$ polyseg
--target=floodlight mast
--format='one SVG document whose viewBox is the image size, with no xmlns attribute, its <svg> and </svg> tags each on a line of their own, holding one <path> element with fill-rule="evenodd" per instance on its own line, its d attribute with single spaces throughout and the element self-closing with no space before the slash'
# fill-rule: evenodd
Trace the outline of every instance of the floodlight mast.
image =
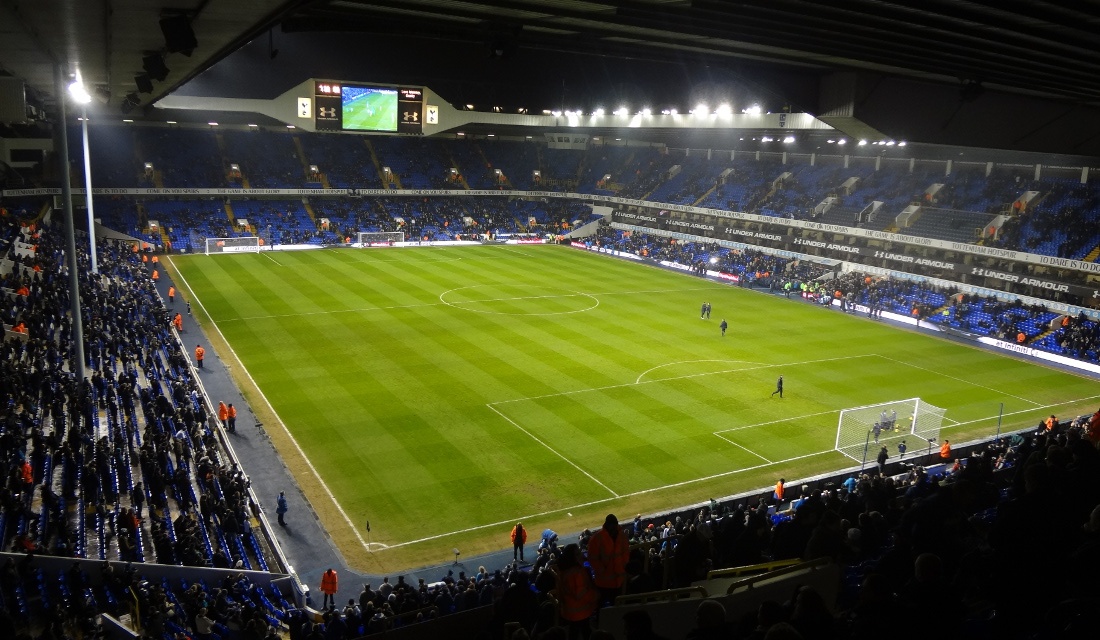
<svg viewBox="0 0 1100 640">
<path fill-rule="evenodd" d="M 68 142 L 66 122 L 67 114 L 64 77 L 60 63 L 55 63 L 54 68 L 55 89 L 58 99 L 59 132 L 58 139 L 60 149 L 57 155 L 60 173 L 66 236 L 66 251 L 69 273 L 69 292 L 73 331 L 73 343 L 70 368 L 79 385 L 84 379 L 86 374 L 86 366 L 84 352 L 78 267 L 79 263 L 77 259 L 68 156 Z"/>
<path fill-rule="evenodd" d="M 87 219 L 89 236 L 90 270 L 93 275 L 98 274 L 93 201 L 92 180 L 88 126 L 88 115 L 87 104 L 82 104 L 82 133 L 86 199 Z"/>
</svg>

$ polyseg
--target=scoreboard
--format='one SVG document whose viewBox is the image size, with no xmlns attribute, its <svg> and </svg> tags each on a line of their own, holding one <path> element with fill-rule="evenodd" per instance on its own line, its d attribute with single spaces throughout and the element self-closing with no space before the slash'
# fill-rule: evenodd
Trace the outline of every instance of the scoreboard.
<svg viewBox="0 0 1100 640">
<path fill-rule="evenodd" d="M 378 85 L 316 81 L 314 88 L 314 110 L 315 128 L 319 131 L 352 131 L 421 134 L 423 130 L 423 92 L 421 88 L 402 87 L 398 88 Z"/>
</svg>

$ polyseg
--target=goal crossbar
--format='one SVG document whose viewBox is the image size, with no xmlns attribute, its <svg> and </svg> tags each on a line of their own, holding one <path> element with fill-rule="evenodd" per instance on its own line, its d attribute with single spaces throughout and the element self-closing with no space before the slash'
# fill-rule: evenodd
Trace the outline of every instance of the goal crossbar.
<svg viewBox="0 0 1100 640">
<path fill-rule="evenodd" d="M 261 248 L 260 238 L 256 236 L 241 236 L 239 237 L 227 237 L 221 238 L 211 237 L 205 238 L 205 252 L 207 255 L 219 253 L 228 253 L 259 252 Z"/>
<path fill-rule="evenodd" d="M 357 244 L 362 247 L 379 246 L 390 246 L 395 244 L 404 242 L 405 238 L 404 232 L 357 232 Z"/>
<path fill-rule="evenodd" d="M 893 447 L 900 452 L 911 446 L 918 449 L 927 442 L 938 440 L 945 410 L 917 398 L 908 399 L 855 407 L 842 410 L 838 422 L 835 450 L 862 464 L 867 462 L 870 445 Z M 904 447 L 897 447 L 904 442 Z"/>
</svg>

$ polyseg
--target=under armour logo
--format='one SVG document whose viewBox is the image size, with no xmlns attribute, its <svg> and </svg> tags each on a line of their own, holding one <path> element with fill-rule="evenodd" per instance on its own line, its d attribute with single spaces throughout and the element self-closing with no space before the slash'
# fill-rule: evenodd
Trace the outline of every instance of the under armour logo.
<svg viewBox="0 0 1100 640">
<path fill-rule="evenodd" d="M 318 117 L 323 118 L 336 118 L 336 109 L 333 107 L 319 107 Z"/>
<path fill-rule="evenodd" d="M 419 112 L 411 112 L 407 111 L 403 113 L 403 120 L 406 122 L 419 122 Z"/>
</svg>

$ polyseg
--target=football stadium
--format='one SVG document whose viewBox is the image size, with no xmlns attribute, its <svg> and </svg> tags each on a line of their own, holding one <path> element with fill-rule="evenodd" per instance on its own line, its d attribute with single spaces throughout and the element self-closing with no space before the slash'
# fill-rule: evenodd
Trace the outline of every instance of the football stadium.
<svg viewBox="0 0 1100 640">
<path fill-rule="evenodd" d="M 210 640 L 406 638 L 545 639 L 992 637 L 1034 639 L 1092 637 L 1100 618 L 1100 180 L 1100 62 L 1093 53 L 1096 10 L 1053 3 L 940 5 L 672 2 L 202 2 L 196 9 L 131 0 L 0 5 L 0 320 L 0 443 L 8 474 L 0 495 L 0 638 Z"/>
</svg>

